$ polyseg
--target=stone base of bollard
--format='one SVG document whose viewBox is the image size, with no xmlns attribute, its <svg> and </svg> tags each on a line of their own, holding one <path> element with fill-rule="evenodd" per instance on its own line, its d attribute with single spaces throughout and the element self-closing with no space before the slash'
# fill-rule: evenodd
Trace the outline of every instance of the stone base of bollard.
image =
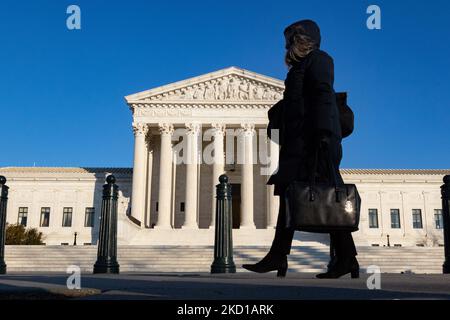
<svg viewBox="0 0 450 320">
<path fill-rule="evenodd" d="M 446 261 L 443 265 L 443 274 L 450 274 L 450 263 L 449 263 Z"/>
<path fill-rule="evenodd" d="M 111 262 L 109 263 L 96 263 L 94 266 L 93 273 L 96 274 L 100 274 L 104 273 L 109 274 L 119 274 L 120 272 L 120 267 L 118 263 L 116 262 Z"/>
<path fill-rule="evenodd" d="M 4 263 L 0 263 L 0 274 L 6 274 L 7 272 L 7 265 Z"/>
<path fill-rule="evenodd" d="M 221 264 L 215 265 L 213 264 L 211 267 L 211 274 L 220 273 L 236 273 L 236 265 L 235 267 L 234 263 L 230 264 L 219 263 Z"/>
</svg>

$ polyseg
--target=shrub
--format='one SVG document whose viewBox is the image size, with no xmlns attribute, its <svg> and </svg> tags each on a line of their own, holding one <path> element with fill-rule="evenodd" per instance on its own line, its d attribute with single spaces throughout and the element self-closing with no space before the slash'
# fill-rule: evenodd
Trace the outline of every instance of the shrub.
<svg viewBox="0 0 450 320">
<path fill-rule="evenodd" d="M 7 225 L 6 230 L 6 245 L 41 245 L 43 244 L 42 240 L 43 236 L 41 232 L 34 228 L 25 229 L 24 225 L 17 224 L 12 225 Z"/>
</svg>

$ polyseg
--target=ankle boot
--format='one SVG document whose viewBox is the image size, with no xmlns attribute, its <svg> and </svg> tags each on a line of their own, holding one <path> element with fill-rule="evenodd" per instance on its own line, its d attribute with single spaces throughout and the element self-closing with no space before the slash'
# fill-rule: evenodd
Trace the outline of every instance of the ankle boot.
<svg viewBox="0 0 450 320">
<path fill-rule="evenodd" d="M 330 256 L 330 260 L 327 266 L 327 272 L 333 269 L 337 262 L 337 258 L 336 256 L 332 256 L 331 258 Z"/>
<path fill-rule="evenodd" d="M 322 279 L 335 279 L 343 276 L 349 273 L 351 274 L 351 278 L 359 278 L 359 265 L 356 257 L 351 257 L 349 258 L 340 258 L 342 259 L 337 258 L 336 262 L 327 272 L 316 275 L 317 278 Z"/>
<path fill-rule="evenodd" d="M 283 255 L 275 254 L 269 252 L 262 260 L 255 264 L 244 264 L 242 267 L 247 270 L 258 273 L 265 273 L 277 270 L 277 277 L 285 277 L 288 267 L 287 259 L 287 255 Z"/>
</svg>

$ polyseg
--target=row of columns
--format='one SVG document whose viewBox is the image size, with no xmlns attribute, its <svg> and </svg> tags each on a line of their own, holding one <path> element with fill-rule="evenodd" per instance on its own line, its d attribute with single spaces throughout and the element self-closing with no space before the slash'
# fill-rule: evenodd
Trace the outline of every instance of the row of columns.
<svg viewBox="0 0 450 320">
<path fill-rule="evenodd" d="M 141 123 L 133 123 L 133 130 L 135 138 L 133 176 L 131 202 L 131 215 L 141 222 L 141 227 L 145 227 L 145 212 L 150 210 L 146 200 L 146 194 L 151 194 L 151 184 L 153 157 L 152 140 L 150 143 L 149 125 Z M 173 164 L 172 137 L 174 130 L 173 124 L 167 123 L 162 123 L 157 125 L 160 135 L 159 187 L 158 198 L 158 218 L 155 225 L 155 229 L 172 229 L 171 217 L 172 199 L 172 168 Z M 197 123 L 188 123 L 186 128 L 186 170 L 185 209 L 185 221 L 182 228 L 198 229 L 197 211 L 198 205 L 198 173 L 199 155 L 198 136 L 201 132 L 201 125 Z M 241 124 L 241 137 L 243 162 L 242 167 L 241 202 L 241 229 L 251 229 L 255 228 L 253 213 L 254 193 L 253 178 L 253 138 L 255 134 L 254 124 Z M 215 226 L 215 187 L 221 174 L 225 173 L 224 148 L 225 124 L 213 123 L 212 127 L 213 145 L 214 149 L 211 187 L 213 196 L 212 197 L 211 228 Z M 268 227 L 275 226 L 279 202 L 278 197 L 273 196 L 273 186 L 267 186 Z M 275 171 L 278 161 L 278 145 L 270 141 L 269 151 L 273 157 L 271 163 L 271 172 Z"/>
</svg>

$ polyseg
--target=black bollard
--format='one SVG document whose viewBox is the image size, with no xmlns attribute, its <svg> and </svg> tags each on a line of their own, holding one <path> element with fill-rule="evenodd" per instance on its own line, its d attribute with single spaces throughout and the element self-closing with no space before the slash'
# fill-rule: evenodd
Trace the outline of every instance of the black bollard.
<svg viewBox="0 0 450 320">
<path fill-rule="evenodd" d="M 101 211 L 101 216 L 97 260 L 94 266 L 93 273 L 119 273 L 119 265 L 117 261 L 117 218 L 118 196 L 118 187 L 115 183 L 116 179 L 113 175 L 109 175 L 106 179 L 107 184 L 103 185 L 103 197 Z"/>
<path fill-rule="evenodd" d="M 443 266 L 443 274 L 450 274 L 450 175 L 446 175 L 443 179 L 444 184 L 441 187 L 442 205 L 443 213 L 444 240 L 445 260 Z"/>
<path fill-rule="evenodd" d="M 211 266 L 211 273 L 236 273 L 236 267 L 233 260 L 232 227 L 232 205 L 231 186 L 228 182 L 228 178 L 226 175 L 222 175 L 218 178 L 220 183 L 216 186 L 216 210 L 215 233 L 214 256 L 214 260 Z"/>
<path fill-rule="evenodd" d="M 6 225 L 7 204 L 8 198 L 8 191 L 9 187 L 5 185 L 7 180 L 4 176 L 0 176 L 0 274 L 6 274 L 7 267 L 4 259 L 5 253 L 5 247 Z"/>
</svg>

